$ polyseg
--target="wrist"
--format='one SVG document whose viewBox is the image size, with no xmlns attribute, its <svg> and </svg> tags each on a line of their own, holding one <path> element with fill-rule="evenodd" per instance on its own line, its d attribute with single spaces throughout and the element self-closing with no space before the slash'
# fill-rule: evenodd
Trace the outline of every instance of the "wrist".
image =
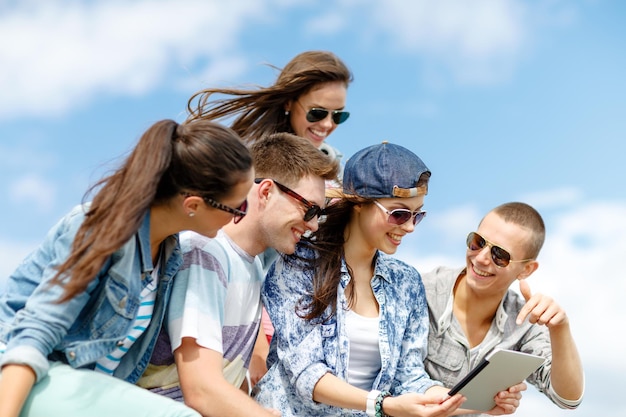
<svg viewBox="0 0 626 417">
<path fill-rule="evenodd" d="M 383 407 L 383 402 L 386 398 L 391 396 L 391 393 L 388 391 L 383 391 L 378 393 L 375 400 L 374 408 L 375 414 L 374 412 L 374 417 L 390 417 L 384 412 Z"/>
<path fill-rule="evenodd" d="M 376 400 L 378 396 L 381 392 L 378 390 L 373 390 L 368 393 L 367 397 L 366 406 L 366 412 L 367 416 L 371 417 L 375 417 L 376 416 L 376 412 L 375 408 Z"/>
</svg>

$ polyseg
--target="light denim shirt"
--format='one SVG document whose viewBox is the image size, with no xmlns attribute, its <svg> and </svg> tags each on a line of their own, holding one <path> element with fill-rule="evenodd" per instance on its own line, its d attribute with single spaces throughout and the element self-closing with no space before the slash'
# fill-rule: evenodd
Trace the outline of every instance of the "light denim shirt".
<svg viewBox="0 0 626 417">
<path fill-rule="evenodd" d="M 552 355 L 549 332 L 546 326 L 533 325 L 527 319 L 520 325 L 516 324 L 517 315 L 525 303 L 524 299 L 512 290 L 508 290 L 498 308 L 489 330 L 481 344 L 471 349 L 463 330 L 453 314 L 453 289 L 460 275 L 464 272 L 465 268 L 454 268 L 440 267 L 422 276 L 426 291 L 430 317 L 429 352 L 425 365 L 430 376 L 441 381 L 448 387 L 452 387 L 495 348 L 508 349 L 546 357 L 546 362 L 528 377 L 527 382 L 531 384 L 561 408 L 575 408 L 582 401 L 568 401 L 559 397 L 552 388 L 550 382 Z"/>
<path fill-rule="evenodd" d="M 346 381 L 350 348 L 345 326 L 347 304 L 345 289 L 350 279 L 344 260 L 338 290 L 338 303 L 336 315 L 328 322 L 322 324 L 300 318 L 295 312 L 295 306 L 304 295 L 304 301 L 309 301 L 312 288 L 312 277 L 310 269 L 304 270 L 291 258 L 287 261 L 280 257 L 269 271 L 264 284 L 263 299 L 275 329 L 268 358 L 269 371 L 256 386 L 253 394 L 258 402 L 267 407 L 278 409 L 284 416 L 366 416 L 365 412 L 343 409 L 314 402 L 312 398 L 315 385 L 325 373 L 330 373 Z M 371 389 L 387 390 L 396 395 L 408 392 L 422 393 L 436 383 L 425 372 L 423 362 L 427 352 L 428 322 L 425 294 L 420 276 L 414 268 L 379 251 L 376 259 L 374 276 L 371 281 L 372 289 L 380 307 L 379 344 L 382 367 Z M 311 250 L 299 247 L 296 253 L 301 255 Z M 325 315 L 330 314 L 330 306 Z"/>
<path fill-rule="evenodd" d="M 0 358 L 0 366 L 8 364 L 26 364 L 34 370 L 38 381 L 46 375 L 49 366 L 48 359 L 67 363 L 74 368 L 85 367 L 93 369 L 96 360 L 114 350 L 130 331 L 138 309 L 141 290 L 150 281 L 153 268 L 150 244 L 150 216 L 148 211 L 136 235 L 110 256 L 86 290 L 64 303 L 57 303 L 63 292 L 63 287 L 50 284 L 58 266 L 66 260 L 76 233 L 83 221 L 86 207 L 77 206 L 51 229 L 40 246 L 26 258 L 11 276 L 0 299 L 0 343 L 6 344 L 6 351 Z M 174 276 L 182 262 L 177 234 L 167 238 L 163 245 L 158 292 L 152 320 L 148 328 L 123 357 L 114 375 L 130 382 L 135 382 L 148 364 L 156 338 L 162 323 Z"/>
</svg>

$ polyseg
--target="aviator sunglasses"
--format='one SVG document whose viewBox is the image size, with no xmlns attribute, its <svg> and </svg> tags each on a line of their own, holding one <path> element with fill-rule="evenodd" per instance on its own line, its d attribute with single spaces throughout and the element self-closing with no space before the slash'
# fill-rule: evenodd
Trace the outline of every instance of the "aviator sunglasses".
<svg viewBox="0 0 626 417">
<path fill-rule="evenodd" d="M 413 220 L 413 224 L 416 225 L 421 222 L 426 215 L 426 211 L 422 211 L 420 210 L 413 212 L 407 209 L 396 209 L 389 211 L 381 204 L 377 201 L 374 201 L 375 204 L 389 216 L 387 220 L 389 224 L 402 225 L 408 221 L 412 218 Z"/>
<path fill-rule="evenodd" d="M 237 208 L 233 208 L 224 204 L 220 203 L 213 199 L 207 196 L 199 196 L 209 205 L 214 208 L 227 212 L 233 215 L 233 222 L 236 224 L 240 222 L 242 218 L 246 215 L 247 209 L 247 200 L 244 200 L 242 204 Z M 183 192 L 182 195 L 186 197 L 196 196 L 195 195 L 188 193 Z"/>
<path fill-rule="evenodd" d="M 328 116 L 329 112 L 334 123 L 338 125 L 344 122 L 349 118 L 350 114 L 349 112 L 341 110 L 330 110 L 322 108 L 311 108 L 306 114 L 306 120 L 311 123 L 318 122 L 325 119 Z M 298 104 L 305 110 L 307 109 L 298 101 Z"/>
<path fill-rule="evenodd" d="M 512 262 L 525 262 L 533 260 L 532 258 L 520 260 L 511 260 L 511 256 L 508 251 L 494 244 L 475 232 L 472 232 L 468 234 L 466 242 L 468 249 L 472 251 L 479 251 L 485 248 L 485 246 L 489 246 L 490 248 L 491 257 L 495 265 L 503 268 L 508 266 Z"/>
<path fill-rule="evenodd" d="M 324 214 L 324 210 L 319 206 L 311 203 L 299 194 L 287 187 L 283 185 L 275 180 L 271 179 L 278 188 L 283 192 L 289 196 L 303 204 L 306 209 L 304 215 L 304 221 L 307 222 L 318 216 L 318 217 Z M 253 181 L 258 184 L 266 178 L 257 178 Z"/>
</svg>

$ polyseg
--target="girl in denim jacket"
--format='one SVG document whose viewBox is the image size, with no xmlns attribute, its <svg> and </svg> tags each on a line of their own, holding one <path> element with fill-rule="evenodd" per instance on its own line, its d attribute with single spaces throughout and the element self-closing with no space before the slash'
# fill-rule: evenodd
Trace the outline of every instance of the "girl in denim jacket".
<svg viewBox="0 0 626 417">
<path fill-rule="evenodd" d="M 121 168 L 92 187 L 99 189 L 92 202 L 75 208 L 52 228 L 42 243 L 12 274 L 0 299 L 0 415 L 4 417 L 27 416 L 109 416 L 113 415 L 198 416 L 194 411 L 180 404 L 132 385 L 143 372 L 147 365 L 163 320 L 174 276 L 182 262 L 177 233 L 189 229 L 212 238 L 227 221 L 245 216 L 247 193 L 252 184 L 253 176 L 249 151 L 233 131 L 211 122 L 199 120 L 180 124 L 165 119 L 148 128 Z"/>
<path fill-rule="evenodd" d="M 327 190 L 327 196 L 339 198 L 326 208 L 326 219 L 308 242 L 301 244 L 295 255 L 279 259 L 269 271 L 263 289 L 263 300 L 275 328 L 268 359 L 269 371 L 254 388 L 253 395 L 263 406 L 278 409 L 284 416 L 442 416 L 457 412 L 464 398 L 458 394 L 443 401 L 448 391 L 426 374 L 423 362 L 427 352 L 428 315 L 424 288 L 419 273 L 412 267 L 390 255 L 395 253 L 402 240 L 426 214 L 422 209 L 431 173 L 420 158 L 404 147 L 384 142 L 361 150 L 349 159 L 344 170 L 343 190 L 337 193 Z M 499 409 L 494 413 L 512 412 L 516 409 L 512 405 L 509 410 Z M 505 401 L 516 402 L 518 394 Z"/>
</svg>

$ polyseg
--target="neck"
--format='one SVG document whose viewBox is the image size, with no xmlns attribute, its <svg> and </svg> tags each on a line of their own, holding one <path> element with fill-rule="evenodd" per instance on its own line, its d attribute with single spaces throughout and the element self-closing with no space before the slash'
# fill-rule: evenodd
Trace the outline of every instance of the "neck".
<svg viewBox="0 0 626 417">
<path fill-rule="evenodd" d="M 353 236 L 352 238 L 347 240 L 344 245 L 344 253 L 346 264 L 353 270 L 353 279 L 358 280 L 365 279 L 369 286 L 369 282 L 374 272 L 373 260 L 377 250 L 369 248 L 367 246 L 356 241 Z"/>
<path fill-rule="evenodd" d="M 237 224 L 231 222 L 224 226 L 222 229 L 234 243 L 251 256 L 256 256 L 265 251 L 269 247 L 261 240 L 263 235 L 256 225 L 259 224 L 251 216 L 249 219 L 250 213 Z"/>
<path fill-rule="evenodd" d="M 502 298 L 494 296 L 480 296 L 468 287 L 464 273 L 458 279 L 454 289 L 453 309 L 455 317 L 461 326 L 471 347 L 473 347 L 481 343 L 487 333 L 496 314 L 497 310 Z"/>
<path fill-rule="evenodd" d="M 150 209 L 150 238 L 151 252 L 153 263 L 157 261 L 161 243 L 169 236 L 178 233 L 180 230 L 176 226 L 176 224 L 170 211 L 164 206 L 152 206 Z"/>
</svg>

